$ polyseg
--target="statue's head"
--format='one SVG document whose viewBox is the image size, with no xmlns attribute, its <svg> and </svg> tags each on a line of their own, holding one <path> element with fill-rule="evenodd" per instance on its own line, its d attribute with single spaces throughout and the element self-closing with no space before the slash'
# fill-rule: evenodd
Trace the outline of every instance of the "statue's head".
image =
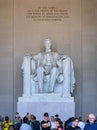
<svg viewBox="0 0 97 130">
<path fill-rule="evenodd" d="M 45 50 L 46 52 L 50 52 L 51 51 L 51 47 L 52 43 L 51 39 L 47 38 L 45 39 L 44 40 L 44 44 Z"/>
</svg>

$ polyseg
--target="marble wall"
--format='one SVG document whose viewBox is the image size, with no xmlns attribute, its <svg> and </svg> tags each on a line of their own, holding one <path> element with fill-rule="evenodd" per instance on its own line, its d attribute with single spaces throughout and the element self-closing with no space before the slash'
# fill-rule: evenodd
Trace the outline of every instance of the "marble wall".
<svg viewBox="0 0 97 130">
<path fill-rule="evenodd" d="M 97 0 L 92 1 L 90 0 L 83 0 L 82 5 L 82 73 L 83 71 L 82 80 L 82 87 L 83 85 L 82 92 L 82 111 L 83 115 L 85 115 L 91 112 L 95 113 L 96 115 L 97 103 L 95 101 L 95 100 L 97 97 L 97 78 L 96 80 L 97 74 L 97 10 L 96 8 L 97 4 Z"/>
<path fill-rule="evenodd" d="M 43 42 L 42 44 L 44 38 L 49 37 L 53 40 L 54 45 L 53 46 L 53 50 L 68 55 L 72 58 L 74 65 L 76 81 L 76 88 L 74 93 L 76 108 L 75 110 L 76 116 L 81 116 L 79 115 L 85 116 L 92 111 L 96 115 L 97 104 L 95 103 L 97 98 L 97 79 L 96 81 L 97 73 L 97 10 L 96 8 L 97 4 L 97 0 L 58 0 L 54 1 L 42 0 L 29 0 L 29 2 L 26 0 L 0 0 L 0 104 L 2 104 L 0 107 L 0 115 L 8 115 L 12 117 L 16 110 L 17 100 L 22 94 L 22 79 L 21 66 L 24 53 L 30 53 L 34 54 L 40 51 L 43 51 Z M 45 13 L 41 11 L 45 9 L 49 13 L 51 12 L 51 14 L 43 14 Z"/>
<path fill-rule="evenodd" d="M 12 117 L 14 109 L 13 103 L 14 101 L 14 70 L 13 65 L 14 67 L 13 58 L 14 54 L 13 49 L 14 44 L 13 43 L 13 36 L 14 38 L 13 31 L 13 1 L 11 0 L 4 0 L 6 1 L 0 0 L 0 115 L 6 115 L 6 114 Z"/>
</svg>

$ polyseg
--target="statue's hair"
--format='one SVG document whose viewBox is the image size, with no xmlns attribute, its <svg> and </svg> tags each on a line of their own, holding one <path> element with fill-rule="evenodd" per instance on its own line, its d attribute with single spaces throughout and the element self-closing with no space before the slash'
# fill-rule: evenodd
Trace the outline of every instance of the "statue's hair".
<svg viewBox="0 0 97 130">
<path fill-rule="evenodd" d="M 46 42 L 47 44 L 49 42 L 51 44 L 52 44 L 52 40 L 49 38 L 45 38 L 44 41 L 44 46 Z"/>
</svg>

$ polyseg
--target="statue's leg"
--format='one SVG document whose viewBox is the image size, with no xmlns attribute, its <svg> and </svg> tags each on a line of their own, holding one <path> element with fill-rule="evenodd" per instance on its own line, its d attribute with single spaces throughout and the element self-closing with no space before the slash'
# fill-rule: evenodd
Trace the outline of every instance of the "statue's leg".
<svg viewBox="0 0 97 130">
<path fill-rule="evenodd" d="M 42 67 L 38 67 L 37 70 L 37 75 L 39 87 L 39 92 L 42 93 L 43 93 L 43 77 L 44 69 Z"/>
<path fill-rule="evenodd" d="M 49 88 L 49 92 L 52 93 L 54 92 L 54 88 L 56 80 L 57 72 L 57 68 L 55 66 L 53 69 L 52 67 L 51 73 L 50 84 Z"/>
</svg>

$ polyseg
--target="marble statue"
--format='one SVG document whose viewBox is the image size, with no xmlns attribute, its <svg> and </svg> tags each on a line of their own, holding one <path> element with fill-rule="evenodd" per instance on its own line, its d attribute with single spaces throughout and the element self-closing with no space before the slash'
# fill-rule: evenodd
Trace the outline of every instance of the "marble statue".
<svg viewBox="0 0 97 130">
<path fill-rule="evenodd" d="M 41 52 L 35 55 L 25 55 L 24 58 L 22 66 L 23 74 L 23 90 L 24 88 L 23 94 L 26 95 L 33 95 L 33 93 L 60 93 L 61 96 L 70 96 L 70 93 L 72 93 L 74 89 L 75 80 L 74 76 L 74 72 L 73 65 L 72 61 L 70 57 L 63 55 L 65 54 L 60 54 L 56 52 L 53 52 L 51 46 L 52 46 L 52 42 L 49 38 L 45 38 L 47 39 L 44 39 L 44 45 L 45 51 L 43 52 Z"/>
<path fill-rule="evenodd" d="M 50 93 L 54 92 L 54 88 L 57 77 L 58 71 L 59 68 L 58 63 L 57 63 L 60 58 L 60 55 L 58 53 L 54 52 L 51 51 L 51 40 L 49 39 L 45 39 L 44 42 L 45 52 L 43 52 L 33 56 L 34 61 L 32 59 L 32 63 L 33 62 L 36 61 L 37 69 L 36 67 L 36 72 L 38 80 L 39 86 L 39 92 L 42 93 L 44 92 L 44 87 L 43 83 L 44 85 L 43 81 L 44 83 L 44 78 L 46 78 L 46 76 L 50 76 L 49 87 L 48 93 L 49 91 Z M 32 70 L 34 70 L 34 69 L 32 65 Z"/>
</svg>

